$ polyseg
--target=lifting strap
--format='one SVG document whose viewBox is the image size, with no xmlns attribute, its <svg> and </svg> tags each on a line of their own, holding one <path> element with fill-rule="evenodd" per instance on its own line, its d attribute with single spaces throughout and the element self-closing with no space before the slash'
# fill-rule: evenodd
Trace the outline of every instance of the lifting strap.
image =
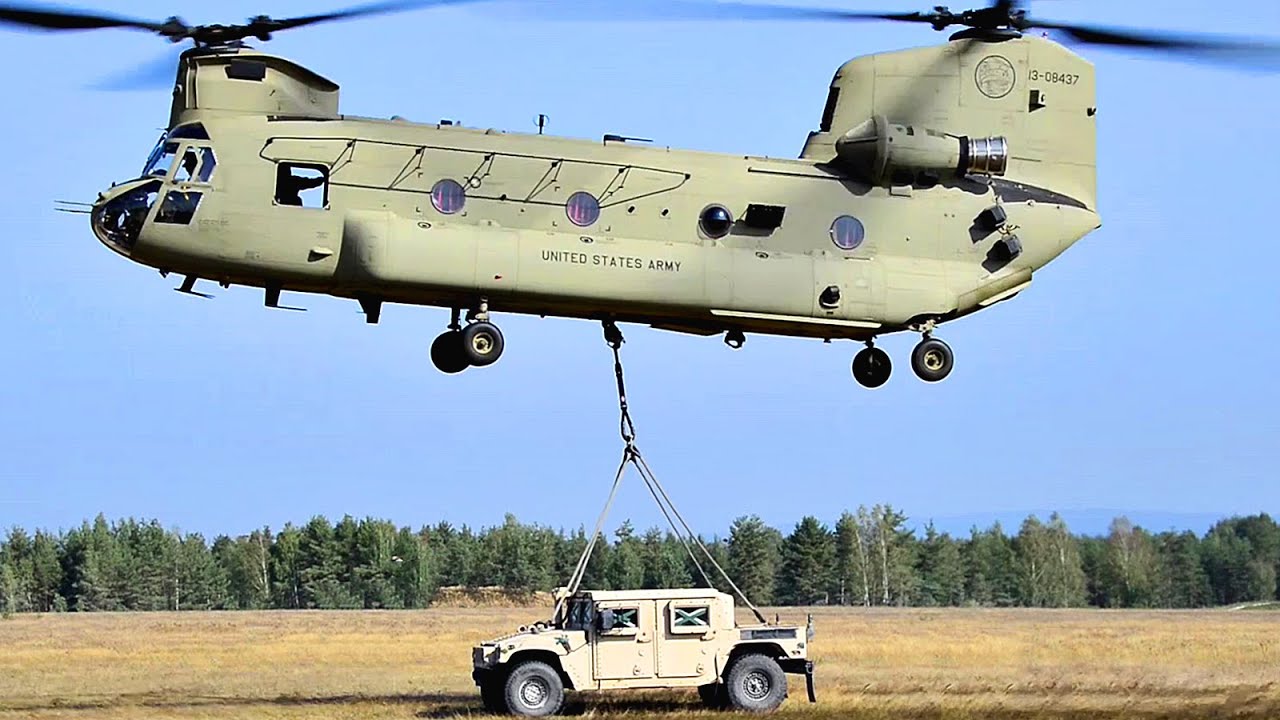
<svg viewBox="0 0 1280 720">
<path fill-rule="evenodd" d="M 694 549 L 695 545 L 743 603 L 751 610 L 760 623 L 767 624 L 765 617 L 750 601 L 715 559 L 700 538 L 691 529 L 635 445 L 636 431 L 629 412 L 620 353 L 621 346 L 625 341 L 620 330 L 613 321 L 604 321 L 604 333 L 606 342 L 613 351 L 615 372 L 620 411 L 620 433 L 624 443 L 623 455 L 607 499 L 593 531 L 569 581 L 567 594 L 557 601 L 552 618 L 553 622 L 559 615 L 564 601 L 578 591 L 597 541 L 602 532 L 628 464 L 635 467 L 675 535 L 679 538 L 695 567 L 708 587 L 715 587 Z"/>
</svg>

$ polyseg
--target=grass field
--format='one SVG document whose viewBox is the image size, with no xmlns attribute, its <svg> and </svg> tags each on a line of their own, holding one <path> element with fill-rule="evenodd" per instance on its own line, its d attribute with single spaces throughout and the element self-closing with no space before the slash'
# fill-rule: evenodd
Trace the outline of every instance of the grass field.
<svg viewBox="0 0 1280 720">
<path fill-rule="evenodd" d="M 0 622 L 0 718 L 323 718 L 327 719 L 448 718 L 483 714 L 469 675 L 471 644 L 542 616 L 546 610 L 442 609 L 410 612 L 224 613 L 18 616 Z M 806 703 L 801 680 L 776 718 L 1080 719 L 1089 718 L 1280 718 L 1280 615 L 1269 612 L 1137 612 L 994 610 L 818 610 L 813 653 L 818 665 L 818 705 Z M 575 697 L 567 712 L 598 717 L 722 715 L 700 709 L 692 692 Z M 803 623 L 804 612 L 782 609 L 782 619 Z"/>
</svg>

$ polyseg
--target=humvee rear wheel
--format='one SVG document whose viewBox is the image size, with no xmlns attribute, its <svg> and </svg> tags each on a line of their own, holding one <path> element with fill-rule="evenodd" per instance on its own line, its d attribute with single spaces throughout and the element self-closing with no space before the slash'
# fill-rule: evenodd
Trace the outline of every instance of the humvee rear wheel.
<svg viewBox="0 0 1280 720">
<path fill-rule="evenodd" d="M 556 670 L 545 663 L 538 661 L 526 661 L 515 667 L 507 677 L 504 689 L 504 696 L 506 708 L 510 713 L 521 716 L 538 717 L 556 714 L 561 709 L 564 699 L 564 689 L 562 680 Z"/>
<path fill-rule="evenodd" d="M 787 683 L 785 674 L 775 659 L 759 654 L 751 654 L 740 657 L 729 670 L 726 680 L 727 698 L 730 706 L 734 709 L 752 712 L 767 712 L 778 708 L 787 695 Z"/>
</svg>

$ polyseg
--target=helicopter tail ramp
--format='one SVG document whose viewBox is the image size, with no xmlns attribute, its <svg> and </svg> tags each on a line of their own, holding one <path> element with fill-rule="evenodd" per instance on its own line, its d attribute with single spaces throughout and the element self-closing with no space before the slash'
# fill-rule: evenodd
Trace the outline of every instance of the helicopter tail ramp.
<svg viewBox="0 0 1280 720">
<path fill-rule="evenodd" d="M 886 118 L 890 123 L 924 128 L 951 136 L 974 138 L 1003 138 L 1007 143 L 1007 166 L 1004 175 L 1012 181 L 1065 194 L 1089 208 L 1096 208 L 1096 127 L 1095 74 L 1092 64 L 1057 43 L 1039 37 L 1021 36 L 1002 40 L 957 38 L 945 45 L 872 55 L 853 59 L 840 68 L 833 79 L 819 130 L 811 133 L 800 157 L 824 163 L 839 157 L 838 144 L 847 134 L 861 132 L 873 118 Z"/>
</svg>

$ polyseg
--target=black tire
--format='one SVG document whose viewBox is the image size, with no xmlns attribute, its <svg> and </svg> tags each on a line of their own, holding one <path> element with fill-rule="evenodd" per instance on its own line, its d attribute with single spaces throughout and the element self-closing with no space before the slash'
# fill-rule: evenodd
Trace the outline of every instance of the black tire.
<svg viewBox="0 0 1280 720">
<path fill-rule="evenodd" d="M 470 364 L 463 352 L 462 335 L 461 331 L 451 330 L 440 335 L 433 341 L 430 352 L 432 361 L 436 368 L 445 374 L 455 374 L 465 370 Z"/>
<path fill-rule="evenodd" d="M 708 708 L 718 710 L 723 709 L 727 706 L 727 702 L 726 686 L 722 683 L 717 682 L 699 686 L 698 693 L 703 705 Z"/>
<path fill-rule="evenodd" d="M 787 696 L 787 677 L 776 660 L 765 655 L 757 654 L 749 654 L 741 657 L 731 666 L 726 677 L 725 687 L 729 706 L 736 710 L 752 712 L 769 712 L 778 708 Z"/>
<path fill-rule="evenodd" d="M 474 322 L 462 330 L 462 352 L 468 363 L 473 366 L 480 367 L 491 365 L 499 359 L 504 349 L 504 341 L 501 331 L 493 324 L 486 322 Z"/>
<path fill-rule="evenodd" d="M 491 672 L 481 681 L 480 690 L 484 710 L 491 714 L 504 714 L 507 710 L 505 698 L 505 678 L 496 672 Z"/>
<path fill-rule="evenodd" d="M 870 347 L 862 350 L 855 357 L 852 364 L 852 372 L 856 381 L 864 387 L 872 389 L 877 388 L 885 384 L 892 373 L 892 363 L 887 353 L 878 348 Z"/>
<path fill-rule="evenodd" d="M 948 376 L 954 367 L 954 356 L 950 347 L 943 341 L 933 338 L 926 338 L 919 343 L 913 351 L 911 359 L 913 371 L 922 380 L 926 382 L 939 382 Z"/>
<path fill-rule="evenodd" d="M 564 702 L 564 690 L 563 683 L 557 671 L 545 663 L 538 661 L 526 661 L 514 667 L 507 677 L 504 686 L 503 697 L 507 711 L 517 716 L 538 717 L 553 715 L 559 712 Z"/>
</svg>

